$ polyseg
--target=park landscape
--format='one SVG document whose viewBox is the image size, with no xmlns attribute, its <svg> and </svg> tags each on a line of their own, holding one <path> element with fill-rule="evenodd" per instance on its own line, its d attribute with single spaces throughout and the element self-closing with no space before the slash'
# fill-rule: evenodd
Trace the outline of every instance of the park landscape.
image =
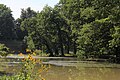
<svg viewBox="0 0 120 80">
<path fill-rule="evenodd" d="M 21 13 L 19 18 L 16 18 L 13 16 L 11 8 L 6 5 L 0 3 L 0 80 L 119 80 L 120 78 L 120 18 L 120 0 L 60 0 L 52 7 L 46 4 L 41 11 L 37 11 L 29 7 L 21 9 Z"/>
</svg>

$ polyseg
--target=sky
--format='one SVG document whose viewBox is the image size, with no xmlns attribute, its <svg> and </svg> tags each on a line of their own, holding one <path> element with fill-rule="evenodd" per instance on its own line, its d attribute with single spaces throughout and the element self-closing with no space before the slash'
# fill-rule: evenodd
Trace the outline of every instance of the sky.
<svg viewBox="0 0 120 80">
<path fill-rule="evenodd" d="M 20 17 L 21 11 L 22 8 L 27 9 L 25 8 L 32 7 L 30 8 L 36 11 L 41 11 L 45 5 L 50 5 L 48 6 L 54 7 L 54 5 L 55 5 L 60 1 L 58 0 L 0 0 L 0 4 L 5 4 L 8 8 L 9 6 L 12 11 L 13 17 L 16 19 Z"/>
</svg>

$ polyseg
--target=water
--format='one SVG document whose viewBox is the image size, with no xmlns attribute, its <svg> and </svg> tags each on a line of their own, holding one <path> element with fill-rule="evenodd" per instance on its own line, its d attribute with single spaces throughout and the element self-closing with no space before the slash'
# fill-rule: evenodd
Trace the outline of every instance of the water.
<svg viewBox="0 0 120 80">
<path fill-rule="evenodd" d="M 74 58 L 42 58 L 44 64 L 51 64 L 51 68 L 47 71 L 44 71 L 42 74 L 43 77 L 47 80 L 120 80 L 120 65 L 118 64 L 113 64 L 101 62 L 102 63 L 98 62 L 90 61 L 91 62 L 87 61 L 80 61 Z M 2 70 L 4 70 L 8 73 L 19 72 L 17 71 L 21 68 L 20 64 L 21 62 L 21 58 L 9 58 L 5 60 L 3 59 L 2 58 L 1 64 L 5 69 Z M 7 63 L 7 67 L 5 68 L 4 65 L 6 65 Z M 38 66 L 37 66 L 38 68 L 40 67 Z"/>
<path fill-rule="evenodd" d="M 59 67 L 53 66 L 48 72 L 43 74 L 43 75 L 46 79 L 47 80 L 120 80 L 120 71 L 119 69 L 115 69 L 101 68 L 82 68 L 68 67 Z"/>
</svg>

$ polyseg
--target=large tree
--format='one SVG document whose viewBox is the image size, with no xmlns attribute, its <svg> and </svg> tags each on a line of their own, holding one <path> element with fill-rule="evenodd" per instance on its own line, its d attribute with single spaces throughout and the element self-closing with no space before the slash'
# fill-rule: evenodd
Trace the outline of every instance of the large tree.
<svg viewBox="0 0 120 80">
<path fill-rule="evenodd" d="M 51 7 L 47 6 L 45 6 L 43 10 L 42 10 L 38 16 L 38 26 L 42 28 L 42 31 L 40 32 L 43 32 L 41 36 L 42 36 L 48 49 L 51 54 L 50 56 L 53 56 L 52 52 L 53 53 L 54 51 L 57 56 L 59 52 L 59 48 L 60 50 L 61 56 L 64 56 L 64 50 L 63 45 L 64 47 L 63 40 L 64 36 L 63 38 L 64 29 L 63 31 L 62 28 L 65 23 L 64 19 L 63 19 L 59 13 L 58 11 L 57 13 L 57 9 L 52 9 Z"/>
<path fill-rule="evenodd" d="M 77 50 L 77 45 L 78 33 L 80 29 L 81 22 L 80 13 L 80 1 L 78 0 L 60 0 L 59 4 L 57 5 L 60 6 L 60 13 L 62 17 L 66 20 L 67 24 L 67 33 L 69 34 L 68 39 L 68 45 L 71 44 L 73 47 L 72 46 L 74 54 L 76 54 Z M 72 42 L 70 43 L 70 38 Z"/>
<path fill-rule="evenodd" d="M 82 52 L 87 55 L 87 58 L 90 54 L 94 55 L 109 54 L 113 53 L 112 54 L 116 53 L 117 55 L 119 52 L 119 46 L 117 46 L 115 49 L 116 42 L 117 44 L 118 45 L 119 43 L 119 41 L 116 41 L 120 38 L 119 37 L 120 36 L 115 34 L 119 32 L 119 18 L 118 20 L 119 12 L 119 7 L 120 1 L 116 0 L 115 1 L 107 0 L 92 0 L 86 1 L 88 0 L 83 0 L 81 1 L 82 9 L 81 7 L 81 12 L 80 16 L 81 16 L 83 22 L 81 31 L 79 33 L 79 38 L 78 42 L 79 42 L 80 53 Z M 114 43 L 114 48 L 112 48 L 108 45 L 113 45 Z M 116 39 L 115 35 L 116 36 L 119 38 Z M 115 43 L 112 42 L 114 41 Z M 116 52 L 113 51 L 115 50 Z"/>
<path fill-rule="evenodd" d="M 11 12 L 12 12 L 10 8 L 9 7 L 5 7 L 7 6 L 3 4 L 0 4 L 0 39 L 12 39 L 16 38 L 15 31 L 14 25 L 15 27 L 14 22 L 14 18 L 12 16 Z"/>
<path fill-rule="evenodd" d="M 23 9 L 25 8 L 21 9 L 21 13 L 20 18 L 16 19 L 15 24 L 16 22 L 16 32 L 19 40 L 23 40 L 24 37 L 28 35 L 28 31 L 26 30 L 22 30 L 23 28 L 24 27 L 19 27 L 22 25 L 23 26 L 23 24 L 21 24 L 25 22 L 27 23 L 25 24 L 30 24 L 26 22 L 28 22 L 30 21 L 27 21 L 31 18 L 35 17 L 37 14 L 37 12 L 36 12 L 29 7 L 25 9 Z M 26 27 L 27 27 L 28 26 L 26 26 Z"/>
</svg>

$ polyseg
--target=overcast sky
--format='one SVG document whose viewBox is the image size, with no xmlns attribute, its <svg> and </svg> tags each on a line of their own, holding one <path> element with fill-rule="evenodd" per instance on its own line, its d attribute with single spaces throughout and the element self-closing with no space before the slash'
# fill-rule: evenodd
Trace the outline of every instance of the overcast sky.
<svg viewBox="0 0 120 80">
<path fill-rule="evenodd" d="M 21 8 L 23 8 L 32 7 L 30 8 L 36 11 L 41 11 L 45 5 L 50 5 L 48 6 L 54 7 L 54 5 L 55 5 L 60 1 L 58 0 L 0 0 L 0 4 L 4 4 L 8 6 L 6 7 L 10 7 L 10 8 L 13 12 L 12 11 L 13 16 L 15 19 L 20 17 L 21 12 Z"/>
</svg>

